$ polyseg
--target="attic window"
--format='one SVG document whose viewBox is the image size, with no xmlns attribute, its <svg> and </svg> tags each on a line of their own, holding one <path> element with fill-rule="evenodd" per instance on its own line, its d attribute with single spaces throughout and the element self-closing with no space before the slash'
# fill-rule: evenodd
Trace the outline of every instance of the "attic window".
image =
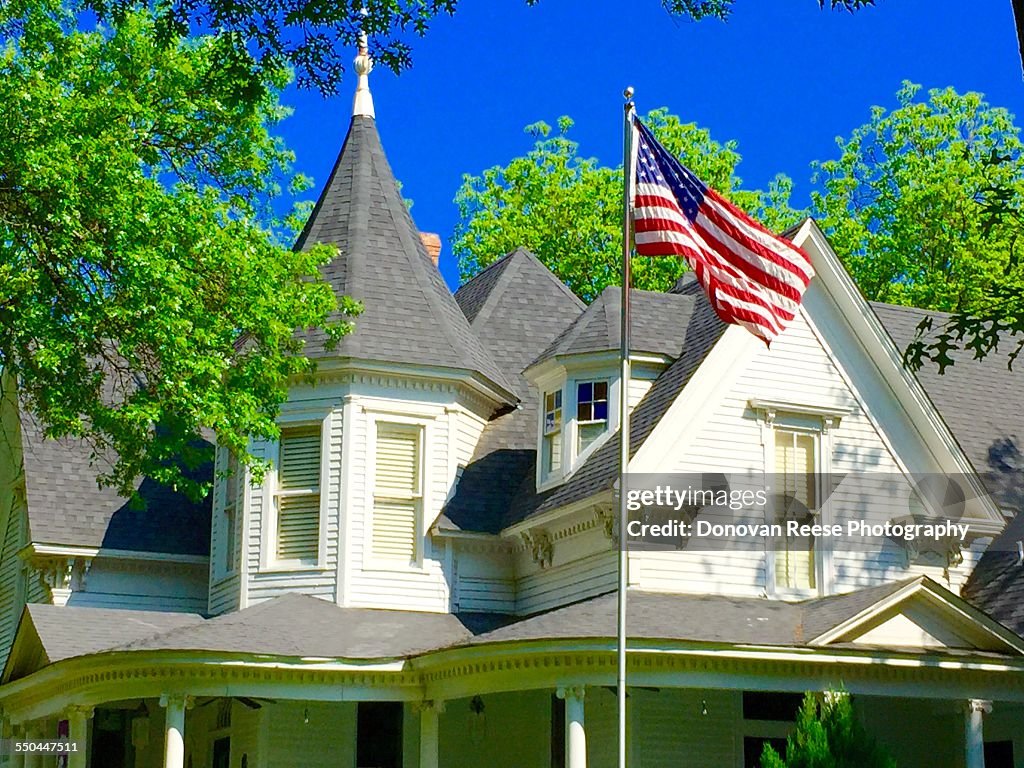
<svg viewBox="0 0 1024 768">
<path fill-rule="evenodd" d="M 608 429 L 608 381 L 577 382 L 577 455 L 581 453 L 598 439 Z"/>
<path fill-rule="evenodd" d="M 817 505 L 816 448 L 816 434 L 792 430 L 776 429 L 774 433 L 776 482 L 780 491 L 775 510 L 776 522 L 785 526 L 790 519 L 805 525 L 815 523 L 814 512 Z M 775 579 L 777 588 L 808 590 L 815 589 L 815 542 L 812 536 L 787 536 L 775 553 Z"/>
<path fill-rule="evenodd" d="M 546 478 L 560 471 L 562 462 L 562 390 L 545 393 L 544 400 L 544 415 L 542 453 L 542 474 Z"/>
<path fill-rule="evenodd" d="M 319 558 L 320 522 L 321 431 L 319 426 L 306 426 L 281 429 L 278 469 L 276 557 L 279 561 L 297 561 L 304 564 L 316 564 Z"/>
</svg>

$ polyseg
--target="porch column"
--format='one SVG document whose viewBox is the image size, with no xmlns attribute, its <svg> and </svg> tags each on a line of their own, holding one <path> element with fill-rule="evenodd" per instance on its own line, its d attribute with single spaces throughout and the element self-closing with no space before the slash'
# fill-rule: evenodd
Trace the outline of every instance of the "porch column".
<svg viewBox="0 0 1024 768">
<path fill-rule="evenodd" d="M 987 700 L 971 699 L 967 702 L 965 714 L 965 730 L 966 768 L 985 768 L 984 751 L 984 740 L 983 725 L 984 715 L 992 712 L 992 702 Z"/>
<path fill-rule="evenodd" d="M 583 686 L 573 686 L 571 687 L 561 687 L 557 689 L 556 695 L 565 701 L 566 768 L 586 768 L 587 764 L 584 700 L 585 690 Z"/>
<path fill-rule="evenodd" d="M 69 754 L 67 764 L 68 768 L 86 768 L 88 759 L 88 722 L 93 712 L 92 707 L 78 706 L 71 706 L 66 711 L 69 728 L 69 741 L 76 745 L 77 749 Z"/>
<path fill-rule="evenodd" d="M 38 751 L 29 751 L 24 754 L 24 768 L 41 768 L 42 760 L 42 753 Z M 43 739 L 43 732 L 39 725 L 31 724 L 26 726 L 24 738 L 28 741 L 39 741 Z"/>
<path fill-rule="evenodd" d="M 160 705 L 166 709 L 165 718 L 165 735 L 164 768 L 184 768 L 184 743 L 185 715 L 186 709 L 191 707 L 193 697 L 182 694 L 163 694 L 160 699 Z"/>
<path fill-rule="evenodd" d="M 419 707 L 420 725 L 419 754 L 419 768 L 439 768 L 439 714 L 445 710 L 444 702 L 437 700 L 428 700 L 420 703 Z"/>
</svg>

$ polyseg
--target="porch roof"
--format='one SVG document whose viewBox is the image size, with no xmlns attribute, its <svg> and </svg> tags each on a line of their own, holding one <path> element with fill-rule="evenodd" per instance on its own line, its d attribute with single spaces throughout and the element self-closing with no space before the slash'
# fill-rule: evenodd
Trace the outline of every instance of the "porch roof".
<svg viewBox="0 0 1024 768">
<path fill-rule="evenodd" d="M 26 610 L 4 676 L 5 682 L 24 677 L 57 661 L 107 652 L 192 652 L 326 660 L 382 661 L 406 659 L 448 649 L 521 642 L 614 638 L 616 631 L 617 600 L 614 592 L 523 619 L 505 616 L 461 615 L 344 607 L 313 597 L 291 593 L 243 610 L 210 619 L 185 614 L 30 605 Z M 630 591 L 628 621 L 629 639 L 738 646 L 843 647 L 901 612 L 930 606 L 929 623 L 958 642 L 912 649 L 904 643 L 866 640 L 864 647 L 915 652 L 962 651 L 1013 656 L 1024 656 L 1024 640 L 934 582 L 923 576 L 843 594 L 795 602 L 719 595 L 677 594 Z"/>
</svg>

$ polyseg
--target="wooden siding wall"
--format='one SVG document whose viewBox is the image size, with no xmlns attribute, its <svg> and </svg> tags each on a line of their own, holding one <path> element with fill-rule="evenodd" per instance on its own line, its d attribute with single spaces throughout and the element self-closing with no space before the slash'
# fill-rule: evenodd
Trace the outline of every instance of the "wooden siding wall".
<svg viewBox="0 0 1024 768">
<path fill-rule="evenodd" d="M 261 711 L 261 743 L 266 746 L 259 754 L 259 763 L 250 762 L 250 768 L 339 768 L 355 768 L 356 703 L 331 703 L 294 701 L 267 705 Z M 303 722 L 308 713 L 309 723 Z"/>
<path fill-rule="evenodd" d="M 17 555 L 18 550 L 25 544 L 25 510 L 22 503 L 15 503 L 12 495 L 8 502 L 11 506 L 11 511 L 7 518 L 6 528 L 3 532 L 2 547 L 0 551 L 0 669 L 5 664 L 8 656 L 25 600 L 23 585 L 22 561 Z"/>
<path fill-rule="evenodd" d="M 135 561 L 98 557 L 93 561 L 88 573 L 84 590 L 72 592 L 68 600 L 68 606 L 204 613 L 207 608 L 207 568 L 205 563 L 187 564 L 140 560 Z"/>
<path fill-rule="evenodd" d="M 802 316 L 768 349 L 761 350 L 719 400 L 684 450 L 666 460 L 665 470 L 682 473 L 763 471 L 765 465 L 760 422 L 747 403 L 753 398 L 854 409 L 821 445 L 832 445 L 830 460 L 832 473 L 875 472 L 895 475 L 901 471 L 887 442 L 875 425 L 883 424 L 895 405 L 891 394 L 879 386 L 855 393 Z M 766 589 L 766 556 L 758 541 L 732 541 L 718 551 L 645 552 L 631 554 L 631 571 L 638 586 L 645 589 L 758 596 Z M 963 583 L 977 557 L 977 552 L 965 553 L 964 565 L 951 570 L 948 582 L 944 577 L 942 565 L 919 564 L 908 568 L 906 550 L 889 541 L 880 551 L 868 552 L 833 538 L 832 543 L 833 592 L 845 592 L 925 572 L 955 589 Z M 909 499 L 882 493 L 855 493 L 841 487 L 831 498 L 837 522 L 860 518 L 879 523 L 908 514 Z M 724 516 L 714 522 L 730 521 Z"/>
<path fill-rule="evenodd" d="M 439 720 L 440 766 L 463 768 L 545 768 L 550 765 L 550 736 L 551 690 L 535 690 L 482 696 L 486 725 L 475 730 L 469 721 L 472 716 L 469 698 L 449 701 Z"/>
</svg>

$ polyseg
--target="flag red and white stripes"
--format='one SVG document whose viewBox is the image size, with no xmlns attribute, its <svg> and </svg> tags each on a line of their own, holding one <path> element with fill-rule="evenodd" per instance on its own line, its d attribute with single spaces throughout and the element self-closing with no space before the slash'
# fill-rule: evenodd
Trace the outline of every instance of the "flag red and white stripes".
<svg viewBox="0 0 1024 768">
<path fill-rule="evenodd" d="M 724 322 L 740 324 L 767 343 L 779 335 L 796 315 L 804 293 L 814 273 L 809 257 L 792 243 L 771 233 L 704 184 L 665 149 L 639 120 L 635 118 L 636 177 L 632 204 L 636 251 L 643 256 L 682 255 L 695 273 L 716 313 Z"/>
</svg>

